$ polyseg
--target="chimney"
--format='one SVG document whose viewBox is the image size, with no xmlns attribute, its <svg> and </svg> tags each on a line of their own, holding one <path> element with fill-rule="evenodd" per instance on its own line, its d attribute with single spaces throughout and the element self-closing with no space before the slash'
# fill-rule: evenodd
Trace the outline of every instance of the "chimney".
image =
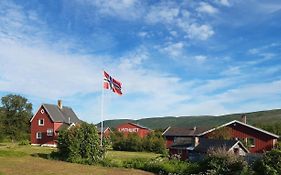
<svg viewBox="0 0 281 175">
<path fill-rule="evenodd" d="M 247 118 L 245 114 L 244 113 L 241 117 L 242 122 L 246 124 L 247 124 Z"/>
<path fill-rule="evenodd" d="M 58 100 L 58 106 L 62 111 L 62 106 L 63 108 L 62 104 L 62 100 Z"/>
<path fill-rule="evenodd" d="M 199 141 L 199 137 L 194 137 L 194 147 L 198 146 L 200 142 Z"/>
<path fill-rule="evenodd" d="M 193 128 L 194 132 L 197 128 L 195 125 Z"/>
<path fill-rule="evenodd" d="M 69 118 L 68 116 L 68 120 L 69 126 L 71 123 L 70 116 Z"/>
</svg>

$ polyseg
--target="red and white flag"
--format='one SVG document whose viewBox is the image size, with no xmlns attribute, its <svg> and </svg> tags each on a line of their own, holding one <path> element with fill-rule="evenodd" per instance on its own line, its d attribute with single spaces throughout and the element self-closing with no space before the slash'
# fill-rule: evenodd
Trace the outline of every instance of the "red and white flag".
<svg viewBox="0 0 281 175">
<path fill-rule="evenodd" d="M 104 71 L 104 88 L 107 89 L 111 89 L 113 92 L 119 94 L 117 95 L 122 95 L 121 86 L 121 82 L 118 81 L 110 76 L 109 74 Z"/>
</svg>

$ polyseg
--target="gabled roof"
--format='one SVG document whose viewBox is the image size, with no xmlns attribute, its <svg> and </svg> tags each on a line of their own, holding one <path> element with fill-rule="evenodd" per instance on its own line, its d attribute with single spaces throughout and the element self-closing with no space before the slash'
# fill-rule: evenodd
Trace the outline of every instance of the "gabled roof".
<svg viewBox="0 0 281 175">
<path fill-rule="evenodd" d="M 194 149 L 194 151 L 202 153 L 207 153 L 209 149 L 213 148 L 214 149 L 223 148 L 227 151 L 231 150 L 234 147 L 238 144 L 240 148 L 245 149 L 243 150 L 247 153 L 249 153 L 248 149 L 239 141 L 237 140 L 222 140 L 212 139 L 200 138 L 200 142 Z"/>
<path fill-rule="evenodd" d="M 152 130 L 150 128 L 137 124 L 130 122 L 126 124 L 128 124 L 133 125 L 139 128 L 150 130 Z M 119 128 L 119 126 L 125 124 L 125 123 L 121 124 L 118 126 Z"/>
<path fill-rule="evenodd" d="M 108 129 L 111 133 L 113 131 L 109 128 L 111 127 L 103 127 L 103 133 L 105 133 Z M 101 127 L 97 127 L 98 133 L 101 133 Z"/>
<path fill-rule="evenodd" d="M 236 123 L 239 124 L 244 125 L 242 126 L 248 127 L 255 130 L 271 136 L 275 138 L 279 138 L 279 136 L 270 132 L 264 130 L 250 125 L 239 121 L 238 120 L 234 120 L 232 121 L 217 127 L 211 129 L 201 133 L 201 134 L 198 135 L 201 136 L 211 132 L 217 129 L 219 129 L 223 127 L 231 125 Z"/>
<path fill-rule="evenodd" d="M 72 108 L 64 106 L 63 106 L 61 110 L 57 105 L 49 104 L 42 104 L 43 108 L 46 110 L 50 117 L 53 122 L 70 123 L 79 123 L 81 122 L 76 115 L 72 109 Z M 34 117 L 30 120 L 32 121 Z"/>
<path fill-rule="evenodd" d="M 193 127 L 195 128 L 182 128 L 172 127 L 168 127 L 163 133 L 162 135 L 167 137 L 168 136 L 186 137 L 191 137 L 196 136 L 202 133 L 208 129 Z"/>
</svg>

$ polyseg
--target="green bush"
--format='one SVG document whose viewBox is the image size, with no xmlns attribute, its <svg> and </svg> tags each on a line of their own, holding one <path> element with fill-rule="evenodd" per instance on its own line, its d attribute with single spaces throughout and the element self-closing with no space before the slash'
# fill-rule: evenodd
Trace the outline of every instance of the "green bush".
<svg viewBox="0 0 281 175">
<path fill-rule="evenodd" d="M 19 145 L 22 146 L 26 145 L 30 145 L 30 141 L 28 140 L 23 140 L 19 142 Z"/>
<path fill-rule="evenodd" d="M 210 150 L 206 159 L 200 163 L 201 173 L 204 173 L 212 175 L 225 175 L 229 174 L 234 175 L 239 175 L 242 173 L 244 173 L 249 169 L 247 164 L 243 159 L 243 158 L 227 151 L 223 148 L 220 149 Z"/>
<path fill-rule="evenodd" d="M 279 150 L 271 150 L 264 155 L 262 159 L 256 161 L 253 166 L 253 170 L 254 170 L 256 175 L 280 175 L 281 173 L 281 151 Z"/>
<path fill-rule="evenodd" d="M 126 137 L 123 133 L 117 132 L 116 132 L 111 136 L 112 146 L 113 150 L 124 151 L 135 151 L 139 152 L 142 151 L 153 152 L 162 154 L 166 152 L 165 143 L 164 138 L 160 135 L 156 133 L 153 132 L 146 137 L 142 138 L 140 137 L 135 133 L 129 133 Z"/>
<path fill-rule="evenodd" d="M 62 160 L 68 161 L 69 162 L 87 164 L 94 164 L 102 160 L 104 157 L 105 150 L 101 147 L 100 148 L 100 143 L 98 134 L 95 125 L 91 124 L 83 123 L 81 124 L 70 128 L 70 129 L 60 132 L 58 140 L 58 151 L 57 156 Z"/>
</svg>

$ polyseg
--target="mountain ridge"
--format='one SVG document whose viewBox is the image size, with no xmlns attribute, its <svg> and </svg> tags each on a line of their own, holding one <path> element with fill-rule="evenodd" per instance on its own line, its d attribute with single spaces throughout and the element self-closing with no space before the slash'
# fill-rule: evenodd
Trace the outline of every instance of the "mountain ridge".
<svg viewBox="0 0 281 175">
<path fill-rule="evenodd" d="M 164 116 L 144 118 L 136 120 L 130 119 L 123 119 L 105 120 L 104 125 L 112 128 L 116 128 L 119 124 L 123 123 L 130 122 L 136 123 L 147 127 L 153 129 L 164 129 L 169 126 L 176 127 L 212 127 L 220 125 L 229 122 L 233 120 L 241 120 L 241 116 L 245 114 L 247 117 L 247 123 L 254 125 L 260 125 L 273 124 L 277 122 L 281 122 L 281 109 L 270 109 L 272 110 L 267 110 L 251 112 L 243 113 L 237 113 L 221 115 L 215 116 L 217 115 L 187 116 Z"/>
</svg>

